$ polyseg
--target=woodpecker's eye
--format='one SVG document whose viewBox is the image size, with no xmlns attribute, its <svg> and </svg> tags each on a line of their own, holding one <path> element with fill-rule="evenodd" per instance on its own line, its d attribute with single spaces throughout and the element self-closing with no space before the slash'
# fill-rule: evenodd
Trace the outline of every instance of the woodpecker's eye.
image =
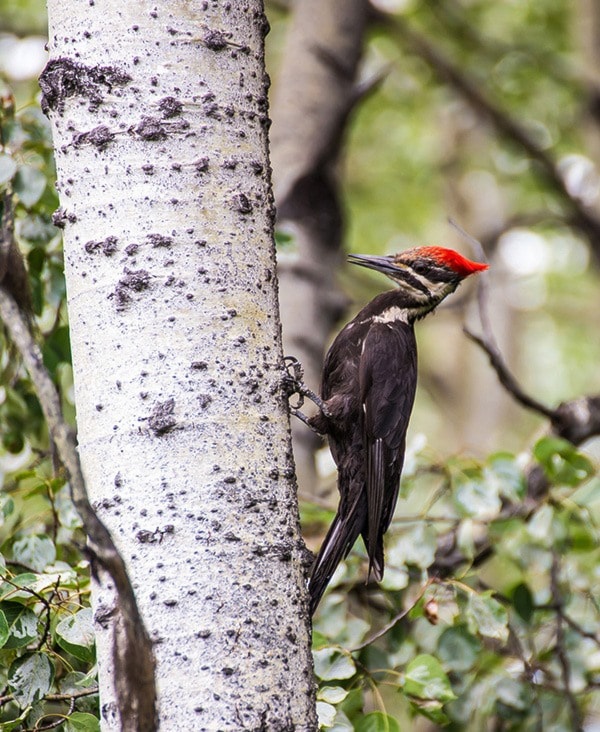
<svg viewBox="0 0 600 732">
<path fill-rule="evenodd" d="M 418 274 L 424 275 L 428 273 L 430 269 L 430 265 L 423 261 L 418 261 L 413 264 L 412 269 Z"/>
</svg>

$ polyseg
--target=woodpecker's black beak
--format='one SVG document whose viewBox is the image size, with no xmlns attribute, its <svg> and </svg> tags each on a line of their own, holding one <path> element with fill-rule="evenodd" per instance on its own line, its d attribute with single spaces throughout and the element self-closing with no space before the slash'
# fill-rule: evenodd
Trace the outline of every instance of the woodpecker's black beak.
<svg viewBox="0 0 600 732">
<path fill-rule="evenodd" d="M 394 262 L 394 257 L 390 256 L 362 255 L 358 254 L 348 254 L 348 262 L 380 272 L 391 277 L 397 276 L 400 269 Z"/>
</svg>

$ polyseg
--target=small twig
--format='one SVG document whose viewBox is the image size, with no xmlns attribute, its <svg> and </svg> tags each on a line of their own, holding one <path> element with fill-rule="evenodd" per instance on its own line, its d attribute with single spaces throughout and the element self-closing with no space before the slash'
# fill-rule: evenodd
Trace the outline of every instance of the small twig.
<svg viewBox="0 0 600 732">
<path fill-rule="evenodd" d="M 359 103 L 363 102 L 378 90 L 391 72 L 393 68 L 393 63 L 388 63 L 384 67 L 368 77 L 360 79 L 355 85 L 351 101 L 352 107 L 357 107 Z"/>
<path fill-rule="evenodd" d="M 405 609 L 393 617 L 389 622 L 358 645 L 351 650 L 352 653 L 356 652 L 370 645 L 384 635 L 396 625 L 401 620 L 406 617 L 422 598 L 429 587 L 437 581 L 437 579 L 432 577 L 427 580 L 421 589 L 411 606 Z"/>
<path fill-rule="evenodd" d="M 564 621 L 570 627 L 576 632 L 583 637 L 592 640 L 600 649 L 600 638 L 593 632 L 585 630 L 583 627 L 563 611 L 561 609 L 561 614 Z"/>
<path fill-rule="evenodd" d="M 60 524 L 58 512 L 56 508 L 55 496 L 53 490 L 49 481 L 46 481 L 46 490 L 48 499 L 50 504 L 52 516 L 52 537 L 55 544 Z"/>
<path fill-rule="evenodd" d="M 569 706 L 572 729 L 576 732 L 582 729 L 581 724 L 581 717 L 578 703 L 572 690 L 570 681 L 571 669 L 570 661 L 566 650 L 564 632 L 563 602 L 559 584 L 559 573 L 560 567 L 557 552 L 553 550 L 552 557 L 552 563 L 550 571 L 551 592 L 558 609 L 556 613 L 556 652 L 560 664 L 565 697 Z"/>
<path fill-rule="evenodd" d="M 57 594 L 60 583 L 60 577 L 58 577 L 46 603 L 46 619 L 42 636 L 36 648 L 39 651 L 47 641 L 50 632 L 51 620 L 51 611 L 52 609 L 51 605 L 52 601 Z"/>
<path fill-rule="evenodd" d="M 75 700 L 82 697 L 93 695 L 99 693 L 99 686 L 96 686 L 69 693 L 46 694 L 43 698 L 48 701 L 68 701 Z M 2 705 L 13 700 L 15 696 L 11 693 L 0 696 L 0 705 Z"/>
</svg>

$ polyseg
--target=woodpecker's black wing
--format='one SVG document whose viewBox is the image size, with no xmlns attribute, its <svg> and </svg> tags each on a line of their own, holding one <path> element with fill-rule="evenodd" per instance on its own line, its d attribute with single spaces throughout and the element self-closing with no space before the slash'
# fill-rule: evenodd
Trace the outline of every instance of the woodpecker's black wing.
<svg viewBox="0 0 600 732">
<path fill-rule="evenodd" d="M 391 521 L 397 499 L 404 456 L 406 434 L 415 396 L 417 374 L 416 343 L 412 326 L 399 321 L 374 323 L 365 339 L 359 367 L 360 392 L 362 405 L 363 443 L 366 465 L 367 524 L 363 532 L 370 563 L 370 570 L 379 581 L 383 574 L 383 536 Z"/>
<path fill-rule="evenodd" d="M 361 412 L 358 371 L 363 343 L 370 326 L 370 321 L 361 313 L 342 330 L 334 341 L 326 357 L 323 371 L 322 394 L 332 418 L 325 418 L 321 413 L 310 419 L 311 423 L 328 436 L 330 449 L 338 469 L 338 488 L 340 495 L 338 510 L 314 562 L 309 582 L 312 614 L 315 610 L 335 570 L 342 559 L 346 557 L 356 540 L 365 529 L 367 517 L 367 506 L 365 486 L 365 463 L 363 447 Z"/>
</svg>

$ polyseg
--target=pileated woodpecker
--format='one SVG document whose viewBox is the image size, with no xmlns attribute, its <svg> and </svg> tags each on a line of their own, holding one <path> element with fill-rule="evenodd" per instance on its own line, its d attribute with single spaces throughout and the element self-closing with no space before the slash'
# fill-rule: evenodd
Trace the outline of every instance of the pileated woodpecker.
<svg viewBox="0 0 600 732">
<path fill-rule="evenodd" d="M 328 437 L 331 452 L 338 468 L 339 508 L 314 564 L 309 581 L 312 614 L 316 608 L 339 562 L 346 557 L 359 535 L 363 537 L 369 559 L 369 574 L 380 580 L 384 570 L 383 536 L 390 524 L 397 499 L 405 449 L 405 441 L 417 383 L 417 352 L 413 324 L 429 313 L 469 275 L 487 269 L 488 265 L 471 261 L 454 251 L 439 247 L 428 246 L 410 249 L 391 256 L 349 255 L 349 262 L 384 273 L 398 286 L 394 289 L 380 294 L 367 305 L 338 334 L 326 356 L 322 380 L 323 409 L 307 421 L 312 428 Z"/>
</svg>

